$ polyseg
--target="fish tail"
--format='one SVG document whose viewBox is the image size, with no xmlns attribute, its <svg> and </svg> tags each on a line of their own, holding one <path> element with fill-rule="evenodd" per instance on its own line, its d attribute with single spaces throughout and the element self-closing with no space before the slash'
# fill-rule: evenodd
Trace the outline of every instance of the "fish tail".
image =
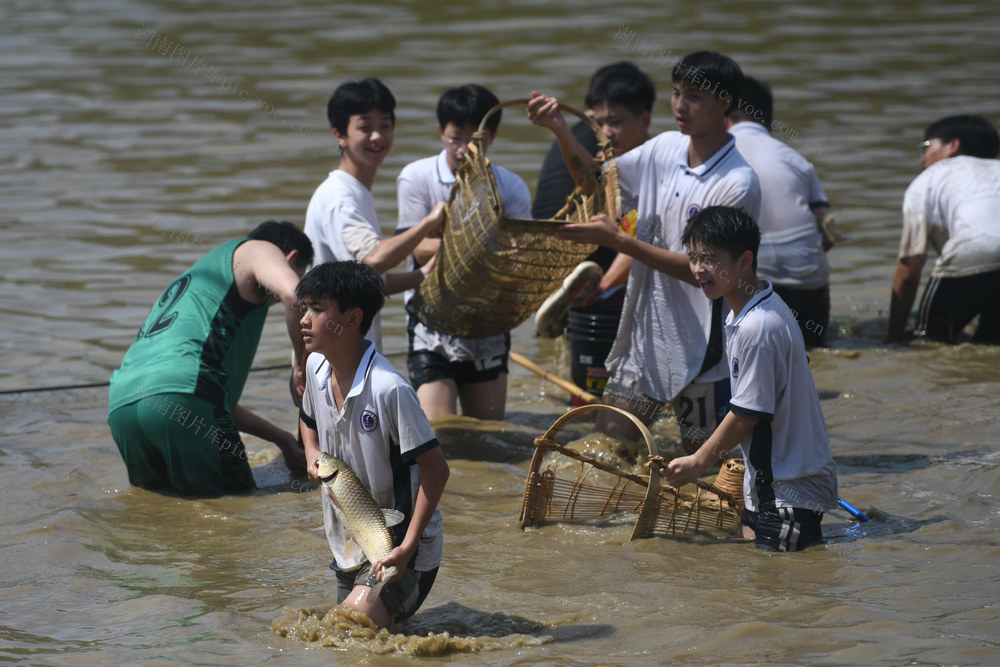
<svg viewBox="0 0 1000 667">
<path fill-rule="evenodd" d="M 377 581 L 374 569 L 371 573 L 365 583 L 370 589 L 366 598 L 367 603 L 371 603 L 377 599 L 386 581 L 395 576 L 398 571 L 395 566 L 391 566 L 382 569 L 383 581 Z"/>
</svg>

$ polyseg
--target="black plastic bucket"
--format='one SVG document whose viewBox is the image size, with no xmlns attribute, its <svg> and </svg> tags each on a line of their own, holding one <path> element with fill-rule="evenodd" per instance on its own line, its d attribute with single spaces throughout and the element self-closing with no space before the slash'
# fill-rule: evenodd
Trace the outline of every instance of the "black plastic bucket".
<svg viewBox="0 0 1000 667">
<path fill-rule="evenodd" d="M 599 302 L 593 306 L 569 310 L 565 335 L 569 345 L 571 378 L 577 386 L 594 395 L 602 395 L 608 379 L 608 373 L 605 367 L 605 361 L 615 339 L 621 314 L 621 304 L 607 304 Z"/>
</svg>

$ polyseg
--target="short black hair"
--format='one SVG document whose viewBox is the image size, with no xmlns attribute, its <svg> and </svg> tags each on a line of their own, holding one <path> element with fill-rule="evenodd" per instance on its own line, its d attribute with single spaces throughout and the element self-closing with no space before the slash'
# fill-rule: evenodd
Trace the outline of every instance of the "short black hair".
<svg viewBox="0 0 1000 667">
<path fill-rule="evenodd" d="M 742 208 L 723 206 L 712 206 L 701 210 L 689 219 L 683 232 L 682 241 L 689 249 L 696 245 L 714 249 L 722 249 L 729 253 L 730 257 L 735 259 L 748 249 L 754 254 L 752 268 L 756 272 L 761 233 L 758 225 L 753 217 Z"/>
<path fill-rule="evenodd" d="M 308 236 L 293 223 L 286 221 L 267 220 L 256 227 L 248 234 L 249 239 L 268 241 L 279 247 L 285 256 L 293 250 L 298 250 L 296 264 L 301 267 L 307 267 L 312 263 L 314 256 L 314 249 Z"/>
<path fill-rule="evenodd" d="M 686 55 L 674 65 L 672 79 L 675 84 L 684 81 L 688 87 L 708 91 L 721 98 L 731 96 L 733 105 L 743 88 L 744 76 L 740 67 L 733 59 L 717 52 L 701 51 Z"/>
<path fill-rule="evenodd" d="M 390 90 L 378 78 L 366 78 L 361 80 L 344 82 L 337 87 L 329 99 L 327 107 L 327 114 L 331 127 L 345 135 L 351 115 L 363 114 L 374 109 L 389 114 L 393 125 L 396 121 L 394 112 L 396 101 Z"/>
<path fill-rule="evenodd" d="M 656 96 L 655 87 L 651 79 L 630 61 L 621 61 L 600 67 L 591 77 L 585 100 L 586 107 L 593 109 L 597 104 L 621 105 L 637 116 L 652 109 Z"/>
<path fill-rule="evenodd" d="M 384 304 L 386 295 L 382 279 L 372 266 L 354 261 L 334 261 L 320 264 L 309 270 L 298 284 L 296 290 L 296 296 L 301 301 L 328 299 L 336 301 L 341 312 L 356 308 L 362 309 L 361 335 L 367 334 L 376 315 Z"/>
<path fill-rule="evenodd" d="M 1000 150 L 1000 137 L 995 127 L 983 117 L 978 115 L 956 115 L 943 118 L 929 125 L 924 132 L 924 140 L 937 139 L 945 143 L 958 139 L 960 144 L 959 154 L 988 159 L 996 158 Z"/>
<path fill-rule="evenodd" d="M 500 103 L 499 99 L 489 89 L 477 84 L 466 84 L 461 86 L 450 88 L 444 91 L 439 98 L 436 111 L 438 124 L 443 128 L 452 123 L 459 128 L 469 126 L 476 129 L 488 111 Z M 486 127 L 491 133 L 496 133 L 502 116 L 502 110 L 498 110 L 487 120 Z"/>
<path fill-rule="evenodd" d="M 746 76 L 737 102 L 731 106 L 727 114 L 733 120 L 751 120 L 770 128 L 773 121 L 773 99 L 770 86 L 750 76 Z"/>
</svg>

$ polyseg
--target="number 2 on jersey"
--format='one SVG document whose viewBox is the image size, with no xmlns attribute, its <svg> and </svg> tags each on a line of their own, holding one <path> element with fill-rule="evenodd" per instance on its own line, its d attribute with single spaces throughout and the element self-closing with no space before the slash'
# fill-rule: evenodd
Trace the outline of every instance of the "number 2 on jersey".
<svg viewBox="0 0 1000 667">
<path fill-rule="evenodd" d="M 163 332 L 171 326 L 177 317 L 178 313 L 173 308 L 189 286 L 192 277 L 188 274 L 184 274 L 170 284 L 161 296 L 155 307 L 161 309 L 159 316 L 144 332 L 141 327 L 136 338 L 150 337 Z"/>
</svg>

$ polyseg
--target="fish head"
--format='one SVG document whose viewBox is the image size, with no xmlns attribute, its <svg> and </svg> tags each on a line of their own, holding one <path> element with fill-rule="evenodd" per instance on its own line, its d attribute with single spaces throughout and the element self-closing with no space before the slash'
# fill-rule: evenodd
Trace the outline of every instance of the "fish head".
<svg viewBox="0 0 1000 667">
<path fill-rule="evenodd" d="M 332 455 L 325 452 L 321 452 L 318 462 L 317 469 L 317 474 L 320 479 L 325 482 L 330 481 L 336 476 L 339 471 L 347 468 L 347 464 L 342 460 Z"/>
</svg>

